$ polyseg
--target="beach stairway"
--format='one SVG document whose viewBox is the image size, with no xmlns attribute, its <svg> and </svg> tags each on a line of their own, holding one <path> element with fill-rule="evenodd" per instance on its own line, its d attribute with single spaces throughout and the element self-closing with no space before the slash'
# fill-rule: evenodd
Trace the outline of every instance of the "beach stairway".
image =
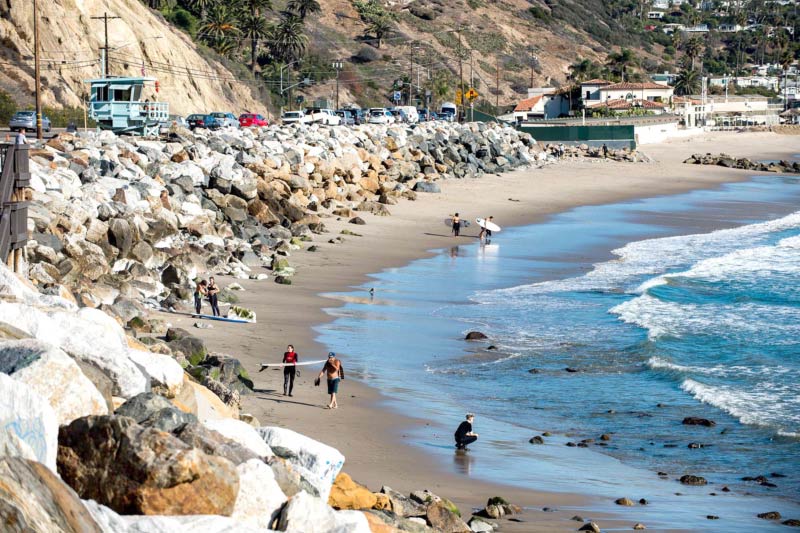
<svg viewBox="0 0 800 533">
<path fill-rule="evenodd" d="M 29 145 L 0 144 L 0 160 L 2 167 L 0 175 L 0 258 L 15 272 L 19 271 L 22 254 L 22 249 L 27 241 L 27 204 L 24 200 L 23 189 L 29 186 L 30 182 L 29 163 Z"/>
</svg>

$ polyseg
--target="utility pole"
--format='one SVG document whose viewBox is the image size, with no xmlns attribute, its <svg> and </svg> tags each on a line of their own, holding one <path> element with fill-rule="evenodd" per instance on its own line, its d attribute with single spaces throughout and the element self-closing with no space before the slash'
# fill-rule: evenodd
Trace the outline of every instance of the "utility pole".
<svg viewBox="0 0 800 533">
<path fill-rule="evenodd" d="M 337 60 L 332 63 L 332 67 L 336 70 L 336 109 L 339 109 L 339 75 L 340 71 L 343 67 L 343 63 L 341 60 Z"/>
<path fill-rule="evenodd" d="M 104 20 L 104 45 L 101 49 L 103 50 L 103 60 L 104 68 L 103 77 L 106 77 L 110 75 L 110 69 L 108 31 L 108 19 L 118 19 L 121 17 L 115 16 L 109 16 L 107 12 L 104 12 L 103 16 L 90 17 L 95 20 Z"/>
<path fill-rule="evenodd" d="M 413 40 L 410 44 L 410 68 L 408 90 L 408 98 L 407 105 L 411 106 L 412 98 L 413 73 L 413 62 L 414 58 L 413 54 L 414 48 L 414 44 Z"/>
<path fill-rule="evenodd" d="M 497 117 L 499 113 L 499 93 L 500 95 L 499 88 L 499 62 L 496 56 L 496 93 L 495 116 Z"/>
<path fill-rule="evenodd" d="M 37 139 L 43 139 L 41 100 L 40 67 L 40 45 L 39 41 L 38 10 L 37 0 L 33 0 L 34 31 L 34 47 L 35 69 L 35 101 L 36 123 L 36 131 Z"/>
<path fill-rule="evenodd" d="M 470 92 L 474 86 L 474 81 L 473 58 L 473 51 L 474 50 L 470 49 Z M 474 123 L 474 105 L 473 100 L 474 99 L 470 98 L 470 121 Z"/>
<path fill-rule="evenodd" d="M 463 68 L 463 53 L 461 37 L 461 29 L 457 30 L 459 47 L 458 45 L 459 71 L 461 100 L 459 103 L 463 111 L 464 93 Z"/>
</svg>

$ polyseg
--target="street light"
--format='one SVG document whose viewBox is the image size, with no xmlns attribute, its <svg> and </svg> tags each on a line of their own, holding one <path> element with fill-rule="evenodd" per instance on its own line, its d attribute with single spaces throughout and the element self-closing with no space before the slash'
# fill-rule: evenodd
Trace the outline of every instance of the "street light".
<svg viewBox="0 0 800 533">
<path fill-rule="evenodd" d="M 283 74 L 284 70 L 301 61 L 303 59 L 298 59 L 285 65 L 281 66 L 280 71 L 280 93 L 282 97 L 284 93 L 283 80 Z M 280 112 L 283 113 L 283 105 L 281 105 Z"/>
<path fill-rule="evenodd" d="M 305 86 L 310 86 L 313 81 L 311 78 L 307 77 L 299 82 L 289 86 L 285 87 L 286 88 L 281 87 L 281 96 L 282 98 L 285 91 L 289 91 L 295 87 L 302 85 Z M 283 107 L 281 107 L 281 116 L 283 112 Z"/>
</svg>

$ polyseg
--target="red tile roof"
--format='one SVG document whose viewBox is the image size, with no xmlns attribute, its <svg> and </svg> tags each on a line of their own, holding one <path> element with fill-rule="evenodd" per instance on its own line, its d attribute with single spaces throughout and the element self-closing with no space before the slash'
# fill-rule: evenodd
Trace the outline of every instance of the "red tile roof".
<svg viewBox="0 0 800 533">
<path fill-rule="evenodd" d="M 608 81 L 600 79 L 593 79 L 586 81 L 582 82 L 582 85 L 610 85 L 613 83 Z"/>
<path fill-rule="evenodd" d="M 624 82 L 613 84 L 603 87 L 604 90 L 631 90 L 654 89 L 660 89 L 667 90 L 672 89 L 668 86 L 659 84 L 652 82 L 632 83 L 634 82 Z"/>
<path fill-rule="evenodd" d="M 606 108 L 614 110 L 626 110 L 635 107 L 642 107 L 646 109 L 665 109 L 665 104 L 648 100 L 632 99 L 634 100 L 618 99 L 611 99 L 611 100 L 595 102 L 586 105 L 590 108 Z"/>
<path fill-rule="evenodd" d="M 520 112 L 529 111 L 541 100 L 543 95 L 539 95 L 529 98 L 523 100 L 518 103 L 514 110 L 516 112 Z"/>
</svg>

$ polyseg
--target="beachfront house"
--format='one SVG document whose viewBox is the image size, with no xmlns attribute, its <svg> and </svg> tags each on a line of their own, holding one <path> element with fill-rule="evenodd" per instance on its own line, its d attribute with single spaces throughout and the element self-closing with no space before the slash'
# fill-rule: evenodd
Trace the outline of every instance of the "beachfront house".
<svg viewBox="0 0 800 533">
<path fill-rule="evenodd" d="M 650 81 L 644 82 L 629 82 L 613 83 L 602 80 L 591 80 L 581 85 L 582 100 L 584 108 L 591 110 L 600 110 L 618 112 L 623 112 L 635 110 L 643 110 L 652 114 L 662 114 L 666 110 L 674 91 L 670 86 Z"/>
<path fill-rule="evenodd" d="M 536 120 L 540 120 L 553 119 L 565 116 L 570 112 L 568 93 L 549 87 L 544 88 L 532 88 L 528 89 L 528 97 L 517 104 L 514 109 L 513 114 L 515 122 L 526 122 Z"/>
<path fill-rule="evenodd" d="M 732 84 L 744 88 L 761 88 L 777 92 L 779 87 L 779 78 L 776 76 L 741 76 L 737 77 L 731 76 L 724 76 L 720 77 L 709 77 L 709 86 L 726 87 Z"/>
</svg>

